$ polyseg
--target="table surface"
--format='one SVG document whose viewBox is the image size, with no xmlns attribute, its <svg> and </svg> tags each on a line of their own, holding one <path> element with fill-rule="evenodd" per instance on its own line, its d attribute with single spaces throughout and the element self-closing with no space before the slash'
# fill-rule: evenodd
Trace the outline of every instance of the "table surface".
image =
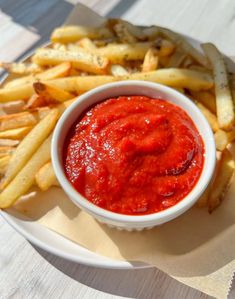
<svg viewBox="0 0 235 299">
<path fill-rule="evenodd" d="M 40 0 L 0 0 L 0 61 L 12 61 L 19 58 L 27 52 L 49 39 L 50 33 L 53 28 L 62 24 L 75 4 L 79 2 L 85 4 L 103 16 L 112 17 L 121 17 L 135 23 L 146 25 L 156 24 L 170 28 L 200 40 L 214 42 L 227 55 L 235 55 L 235 44 L 231 42 L 235 32 L 235 0 L 196 0 L 114 0 L 110 1 L 100 0 L 85 0 L 81 1 L 71 0 Z M 72 263 L 64 260 L 35 247 L 25 240 L 0 218 L 0 299 L 61 298 L 65 299 L 76 298 L 132 298 L 191 299 L 202 298 L 207 299 L 211 297 L 177 282 L 164 273 L 154 268 L 141 270 L 108 270 L 89 267 Z M 235 298 L 234 288 L 230 297 Z"/>
</svg>

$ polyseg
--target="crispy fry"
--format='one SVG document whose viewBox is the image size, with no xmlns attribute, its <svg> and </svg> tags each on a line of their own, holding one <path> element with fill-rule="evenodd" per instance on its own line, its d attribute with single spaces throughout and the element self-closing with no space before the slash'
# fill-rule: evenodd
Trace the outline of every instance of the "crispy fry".
<svg viewBox="0 0 235 299">
<path fill-rule="evenodd" d="M 5 157 L 3 156 L 11 155 L 15 150 L 15 148 L 11 146 L 1 146 L 0 149 L 0 158 Z"/>
<path fill-rule="evenodd" d="M 235 164 L 232 156 L 230 152 L 226 149 L 222 152 L 222 155 L 219 169 L 218 172 L 222 175 L 217 175 L 213 183 L 211 188 L 211 192 L 208 199 L 208 209 L 209 213 L 212 213 L 221 203 L 224 199 L 227 190 L 229 186 L 234 172 L 235 166 Z"/>
<path fill-rule="evenodd" d="M 154 48 L 149 48 L 149 49 L 145 55 L 142 67 L 142 72 L 147 72 L 156 70 L 158 67 L 159 58 L 158 57 L 158 51 Z"/>
<path fill-rule="evenodd" d="M 196 104 L 203 114 L 207 120 L 211 127 L 214 132 L 218 131 L 219 127 L 219 125 L 216 117 L 210 110 L 205 107 L 202 103 L 196 102 Z"/>
<path fill-rule="evenodd" d="M 21 112 L 21 113 L 12 114 L 0 116 L 0 131 L 4 131 L 19 128 L 29 126 L 33 126 L 37 123 L 38 119 L 36 113 L 25 112 Z"/>
<path fill-rule="evenodd" d="M 39 169 L 35 176 L 36 183 L 41 190 L 44 191 L 48 190 L 51 186 L 59 186 L 59 184 L 56 178 L 51 162 L 48 162 Z"/>
<path fill-rule="evenodd" d="M 201 65 L 202 65 L 207 68 L 209 67 L 206 57 L 193 47 L 188 41 L 178 34 L 168 29 L 164 28 L 161 28 L 159 29 L 161 33 L 162 34 L 171 40 L 180 48 L 187 54 L 191 56 L 194 59 Z"/>
<path fill-rule="evenodd" d="M 168 65 L 166 66 L 170 68 L 172 67 L 176 68 L 180 67 L 182 63 L 186 57 L 186 54 L 178 50 L 177 50 L 171 55 Z"/>
<path fill-rule="evenodd" d="M 139 60 L 143 59 L 150 46 L 152 46 L 153 42 L 138 42 L 140 43 L 126 44 L 110 44 L 104 47 L 96 48 L 98 49 L 94 52 L 109 59 L 109 61 L 115 64 L 124 63 L 125 61 L 134 60 Z"/>
<path fill-rule="evenodd" d="M 235 137 L 235 131 L 226 132 L 222 130 L 219 130 L 214 134 L 216 146 L 217 150 L 222 151 L 226 148 L 228 144 L 234 141 Z"/>
<path fill-rule="evenodd" d="M 153 45 L 158 51 L 158 55 L 161 56 L 166 57 L 164 56 L 169 56 L 173 53 L 175 49 L 175 45 L 170 41 L 165 39 L 159 38 L 154 41 Z"/>
<path fill-rule="evenodd" d="M 25 194 L 33 184 L 35 179 L 35 175 L 42 166 L 50 160 L 50 154 L 51 136 L 44 141 L 29 160 L 27 160 L 23 167 L 9 184 L 2 192 L 0 195 L 0 208 L 7 208 L 14 204 L 14 203 L 21 195 Z"/>
<path fill-rule="evenodd" d="M 30 99 L 29 99 L 27 103 L 24 107 L 25 110 L 30 109 L 36 109 L 36 108 L 45 106 L 49 104 L 44 97 L 36 94 L 32 95 Z"/>
<path fill-rule="evenodd" d="M 8 146 L 12 147 L 16 146 L 20 143 L 19 142 L 18 140 L 6 139 L 0 139 L 0 147 L 5 146 L 10 147 Z"/>
<path fill-rule="evenodd" d="M 234 124 L 235 118 L 233 103 L 231 92 L 229 85 L 228 76 L 225 64 L 223 58 L 221 54 L 218 50 L 213 44 L 208 43 L 201 45 L 210 62 L 213 68 L 214 77 L 215 83 L 216 105 L 218 121 L 219 125 L 221 129 L 229 130 L 232 126 Z"/>
<path fill-rule="evenodd" d="M 35 92 L 31 83 L 28 83 L 26 84 L 10 88 L 6 88 L 0 89 L 0 103 L 3 103 L 13 101 L 22 100 L 26 100 Z"/>
<path fill-rule="evenodd" d="M 3 175 L 5 172 L 11 156 L 10 155 L 6 155 L 6 156 L 0 158 L 0 175 Z"/>
<path fill-rule="evenodd" d="M 96 39 L 109 38 L 113 36 L 112 32 L 107 28 L 106 27 L 94 28 L 90 27 L 74 26 L 63 26 L 65 27 L 60 27 L 55 29 L 52 34 L 51 38 L 52 42 L 66 43 L 75 42 L 81 39 L 82 38 L 87 37 L 92 39 Z"/>
<path fill-rule="evenodd" d="M 42 68 L 36 64 L 32 63 L 10 63 L 0 62 L 0 68 L 3 68 L 8 72 L 20 75 L 24 75 L 33 74 L 39 73 L 43 71 L 43 68 Z"/>
<path fill-rule="evenodd" d="M 72 66 L 73 65 L 69 62 L 64 62 L 60 64 L 46 70 L 34 76 L 27 76 L 16 79 L 11 81 L 4 85 L 4 88 L 14 88 L 14 87 L 30 83 L 32 83 L 36 81 L 45 80 L 45 81 L 54 79 L 68 76 L 71 70 Z"/>
<path fill-rule="evenodd" d="M 63 51 L 52 49 L 41 48 L 37 50 L 33 58 L 33 61 L 40 65 L 56 65 L 62 62 L 72 62 L 73 67 L 89 72 L 97 74 L 102 74 L 106 73 L 109 63 L 108 59 L 104 57 L 95 54 L 89 53 L 82 48 L 81 48 L 75 52 L 73 51 Z"/>
<path fill-rule="evenodd" d="M 84 38 L 80 40 L 79 39 L 79 44 L 81 47 L 90 51 L 92 51 L 96 50 L 96 45 L 91 41 L 92 40 L 88 38 Z"/>
<path fill-rule="evenodd" d="M 59 88 L 52 85 L 39 82 L 37 82 L 33 84 L 34 89 L 37 94 L 45 99 L 48 104 L 53 103 L 59 102 L 63 102 L 70 99 L 74 97 L 73 94 L 69 93 L 69 92 Z"/>
<path fill-rule="evenodd" d="M 4 131 L 0 132 L 0 138 L 3 139 L 7 139 L 20 140 L 27 135 L 32 128 L 33 127 L 24 127 L 20 128 L 9 130 Z"/>
<path fill-rule="evenodd" d="M 216 114 L 216 104 L 214 95 L 208 91 L 190 91 L 190 92 L 194 99 L 200 102 L 213 113 Z"/>
<path fill-rule="evenodd" d="M 127 70 L 121 65 L 119 65 L 115 64 L 111 66 L 110 71 L 113 76 L 124 76 L 129 74 Z"/>
<path fill-rule="evenodd" d="M 128 76 L 122 78 L 122 80 L 129 80 L 127 79 L 136 80 L 142 80 L 155 82 L 159 83 L 173 87 L 178 87 L 187 88 L 193 90 L 205 90 L 210 89 L 213 85 L 213 81 L 210 75 L 203 73 L 198 72 L 185 69 L 180 69 L 171 68 L 167 69 L 159 69 L 159 70 L 146 73 L 140 73 L 132 74 Z"/>
<path fill-rule="evenodd" d="M 58 110 L 53 109 L 47 116 L 38 123 L 22 141 L 12 156 L 2 184 L 2 188 L 5 188 L 23 167 L 30 158 L 42 143 L 46 139 L 53 129 L 59 116 Z"/>
<path fill-rule="evenodd" d="M 2 104 L 1 105 L 4 110 L 5 113 L 8 114 L 12 114 L 16 113 L 23 112 L 25 103 L 24 101 L 18 100 L 20 101 L 9 102 Z"/>
</svg>

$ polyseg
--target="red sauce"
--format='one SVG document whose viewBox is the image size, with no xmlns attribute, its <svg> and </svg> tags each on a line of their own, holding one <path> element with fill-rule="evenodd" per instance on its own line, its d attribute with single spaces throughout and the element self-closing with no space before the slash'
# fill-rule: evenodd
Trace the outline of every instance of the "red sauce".
<svg viewBox="0 0 235 299">
<path fill-rule="evenodd" d="M 93 107 L 80 118 L 71 130 L 66 142 L 64 153 L 65 172 L 69 180 L 76 190 L 93 203 L 98 206 L 117 213 L 133 215 L 139 215 L 148 214 L 164 210 L 174 205 L 184 198 L 193 188 L 201 175 L 204 161 L 204 145 L 201 137 L 191 118 L 179 107 L 161 99 L 153 99 L 141 96 L 122 96 L 117 98 L 109 99 Z"/>
</svg>

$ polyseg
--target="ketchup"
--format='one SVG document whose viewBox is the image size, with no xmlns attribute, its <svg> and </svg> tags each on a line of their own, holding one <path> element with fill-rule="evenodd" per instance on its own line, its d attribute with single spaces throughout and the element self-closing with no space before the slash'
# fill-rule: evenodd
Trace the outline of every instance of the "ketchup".
<svg viewBox="0 0 235 299">
<path fill-rule="evenodd" d="M 203 168 L 204 158 L 204 146 L 202 138 L 192 120 L 183 109 L 165 100 L 146 97 L 138 96 L 124 96 L 108 99 L 87 111 L 74 125 L 68 134 L 64 149 L 64 166 L 66 175 L 74 188 L 95 205 L 116 213 L 132 215 L 140 215 L 149 214 L 161 211 L 173 206 L 186 197 L 198 182 Z"/>
</svg>

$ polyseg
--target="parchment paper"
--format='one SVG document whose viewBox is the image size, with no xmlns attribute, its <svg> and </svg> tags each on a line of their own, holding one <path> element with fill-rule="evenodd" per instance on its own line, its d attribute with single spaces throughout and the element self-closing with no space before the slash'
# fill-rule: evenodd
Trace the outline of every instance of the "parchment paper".
<svg viewBox="0 0 235 299">
<path fill-rule="evenodd" d="M 139 232 L 128 232 L 115 230 L 99 223 L 90 216 L 76 207 L 66 196 L 60 188 L 52 188 L 44 193 L 37 192 L 35 195 L 18 202 L 15 209 L 28 216 L 35 221 L 51 229 L 94 252 L 114 259 L 142 261 L 149 263 L 164 271 L 179 281 L 217 298 L 227 298 L 229 288 L 235 266 L 235 180 L 232 185 L 222 206 L 211 215 L 205 210 L 194 207 L 178 218 L 168 223 L 150 230 Z M 80 4 L 74 9 L 66 24 L 77 24 L 97 26 L 105 20 Z"/>
</svg>

